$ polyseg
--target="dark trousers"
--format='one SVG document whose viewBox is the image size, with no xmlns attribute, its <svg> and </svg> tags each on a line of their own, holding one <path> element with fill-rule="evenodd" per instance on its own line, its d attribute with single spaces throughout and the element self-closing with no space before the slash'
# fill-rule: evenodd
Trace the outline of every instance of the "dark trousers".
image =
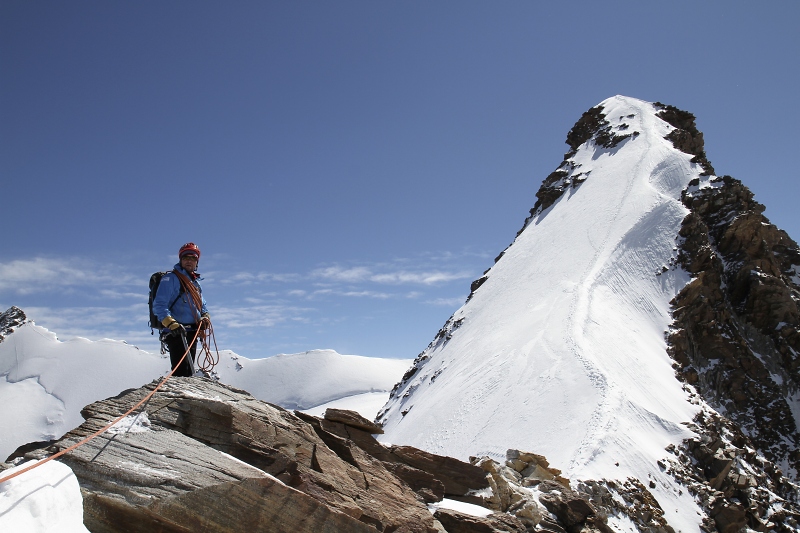
<svg viewBox="0 0 800 533">
<path fill-rule="evenodd" d="M 177 364 L 183 356 L 186 349 L 180 334 L 176 334 L 168 333 L 164 339 L 170 354 L 171 368 L 175 368 Z M 173 375 L 180 377 L 192 377 L 191 367 L 188 360 L 189 355 L 185 358 Z M 194 338 L 196 330 L 187 328 L 186 333 L 187 344 Z M 190 346 L 190 356 L 194 359 L 196 353 L 197 343 L 196 341 Z"/>
</svg>

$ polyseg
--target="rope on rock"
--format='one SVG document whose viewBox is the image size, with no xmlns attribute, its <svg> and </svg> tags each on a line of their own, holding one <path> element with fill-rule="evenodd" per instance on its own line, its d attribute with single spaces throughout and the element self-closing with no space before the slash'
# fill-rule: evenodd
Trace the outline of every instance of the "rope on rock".
<svg viewBox="0 0 800 533">
<path fill-rule="evenodd" d="M 171 378 L 174 373 L 181 365 L 189 353 L 188 347 L 180 360 L 153 390 L 129 410 L 107 425 L 88 437 L 73 445 L 53 455 L 39 461 L 10 475 L 0 478 L 0 484 L 1 484 L 29 471 L 80 447 L 107 431 L 113 426 L 122 420 L 147 401 Z M 198 329 L 191 343 L 187 343 L 190 347 L 197 339 L 201 330 Z M 213 338 L 213 330 L 208 323 L 211 330 Z"/>
</svg>

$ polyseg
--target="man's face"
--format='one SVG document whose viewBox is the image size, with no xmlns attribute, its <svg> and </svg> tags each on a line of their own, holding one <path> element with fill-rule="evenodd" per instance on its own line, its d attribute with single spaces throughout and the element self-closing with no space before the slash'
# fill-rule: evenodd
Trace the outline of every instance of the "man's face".
<svg viewBox="0 0 800 533">
<path fill-rule="evenodd" d="M 197 269 L 198 259 L 196 255 L 190 254 L 185 254 L 181 259 L 181 267 L 188 272 L 193 272 Z"/>
</svg>

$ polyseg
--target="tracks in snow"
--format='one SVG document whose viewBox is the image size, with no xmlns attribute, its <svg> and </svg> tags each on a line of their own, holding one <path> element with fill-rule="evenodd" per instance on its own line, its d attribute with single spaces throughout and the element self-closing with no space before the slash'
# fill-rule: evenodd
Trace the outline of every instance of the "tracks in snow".
<svg viewBox="0 0 800 533">
<path fill-rule="evenodd" d="M 611 256 L 610 250 L 616 247 L 619 241 L 610 242 L 624 205 L 637 180 L 642 179 L 641 169 L 649 162 L 648 154 L 652 145 L 647 135 L 639 138 L 647 144 L 642 157 L 637 161 L 628 177 L 623 194 L 618 198 L 612 215 L 599 245 L 595 246 L 595 253 L 580 276 L 581 281 L 577 287 L 570 303 L 567 326 L 564 332 L 564 342 L 576 359 L 585 368 L 587 376 L 600 395 L 600 400 L 593 410 L 587 431 L 569 465 L 569 470 L 585 465 L 597 454 L 597 444 L 602 440 L 610 425 L 614 412 L 613 405 L 622 402 L 622 395 L 618 385 L 609 379 L 595 363 L 591 356 L 592 348 L 583 336 L 585 331 L 592 321 L 590 309 L 599 274 L 603 271 L 607 258 Z"/>
</svg>

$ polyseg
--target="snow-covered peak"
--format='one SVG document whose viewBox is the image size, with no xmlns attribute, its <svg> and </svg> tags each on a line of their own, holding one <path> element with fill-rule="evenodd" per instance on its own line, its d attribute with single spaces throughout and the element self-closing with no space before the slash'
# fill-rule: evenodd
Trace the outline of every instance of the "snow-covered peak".
<svg viewBox="0 0 800 533">
<path fill-rule="evenodd" d="M 502 458 L 509 447 L 543 454 L 568 477 L 584 479 L 653 479 L 662 505 L 688 510 L 695 505 L 687 494 L 679 495 L 674 481 L 655 466 L 669 444 L 677 444 L 692 434 L 685 426 L 699 410 L 674 375 L 664 338 L 671 320 L 669 302 L 690 278 L 674 265 L 676 236 L 687 210 L 680 202 L 680 192 L 705 170 L 666 138 L 674 128 L 658 116 L 658 105 L 616 95 L 586 113 L 568 135 L 571 150 L 560 167 L 543 184 L 551 189 L 542 194 L 521 232 L 477 286 L 470 300 L 457 312 L 415 363 L 415 372 L 400 384 L 381 417 L 387 442 L 404 442 L 434 452 L 464 458 L 474 454 Z M 685 526 L 697 527 L 692 518 Z"/>
</svg>

